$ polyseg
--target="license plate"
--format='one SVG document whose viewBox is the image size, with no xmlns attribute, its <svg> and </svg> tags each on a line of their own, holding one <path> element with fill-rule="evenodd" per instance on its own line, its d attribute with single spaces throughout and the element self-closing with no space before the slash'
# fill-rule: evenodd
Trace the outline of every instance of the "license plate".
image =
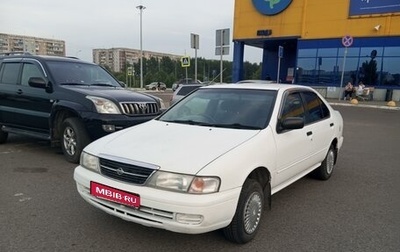
<svg viewBox="0 0 400 252">
<path fill-rule="evenodd" d="M 121 204 L 137 208 L 141 207 L 140 206 L 140 196 L 120 190 L 107 186 L 91 181 L 90 192 L 93 196 L 110 201 L 112 201 Z"/>
</svg>

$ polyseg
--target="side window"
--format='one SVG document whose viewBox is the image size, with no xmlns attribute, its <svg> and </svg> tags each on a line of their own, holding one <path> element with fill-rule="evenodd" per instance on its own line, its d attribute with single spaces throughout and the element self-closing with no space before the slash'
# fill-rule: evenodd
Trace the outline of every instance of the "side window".
<svg viewBox="0 0 400 252">
<path fill-rule="evenodd" d="M 329 111 L 327 107 L 321 100 L 318 96 L 318 95 L 312 92 L 305 92 L 304 95 L 306 109 L 308 110 L 308 113 L 306 117 L 306 124 L 308 123 L 312 123 L 316 121 L 321 120 L 330 116 Z"/>
<path fill-rule="evenodd" d="M 281 119 L 284 119 L 288 117 L 304 117 L 304 108 L 302 102 L 301 97 L 299 93 L 291 93 L 285 98 L 281 114 Z"/>
<path fill-rule="evenodd" d="M 25 63 L 23 66 L 21 81 L 21 85 L 29 86 L 28 82 L 31 77 L 40 77 L 44 79 L 45 79 L 43 74 L 39 67 L 33 64 L 29 63 Z"/>
<path fill-rule="evenodd" d="M 5 84 L 17 84 L 19 71 L 20 67 L 20 63 L 3 63 L 2 66 L 1 72 L 1 76 L 0 83 Z"/>
</svg>

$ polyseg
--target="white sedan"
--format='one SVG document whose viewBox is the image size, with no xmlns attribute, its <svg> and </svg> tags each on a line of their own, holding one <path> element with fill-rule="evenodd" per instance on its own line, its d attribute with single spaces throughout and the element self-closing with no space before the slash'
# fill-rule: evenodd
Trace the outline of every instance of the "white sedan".
<svg viewBox="0 0 400 252">
<path fill-rule="evenodd" d="M 225 84 L 202 87 L 181 100 L 159 117 L 145 123 L 106 136 L 88 145 L 82 153 L 80 164 L 73 172 L 79 194 L 90 204 L 108 213 L 142 225 L 184 233 L 197 234 L 222 228 L 227 239 L 237 243 L 246 243 L 256 236 L 265 207 L 270 205 L 271 195 L 310 173 L 318 179 L 327 180 L 332 174 L 343 139 L 343 121 L 339 112 L 335 110 L 312 88 L 296 85 L 251 83 L 247 84 Z"/>
</svg>

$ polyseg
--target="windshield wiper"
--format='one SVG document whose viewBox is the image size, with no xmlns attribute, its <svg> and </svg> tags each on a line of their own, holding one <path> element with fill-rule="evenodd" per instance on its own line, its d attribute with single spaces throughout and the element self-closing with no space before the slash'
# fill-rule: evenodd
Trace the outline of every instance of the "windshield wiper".
<svg viewBox="0 0 400 252">
<path fill-rule="evenodd" d="M 167 120 L 164 122 L 180 123 L 192 125 L 209 126 L 214 126 L 214 124 L 206 123 L 207 122 L 202 122 L 191 120 Z"/>
<path fill-rule="evenodd" d="M 70 82 L 62 82 L 64 83 L 60 83 L 60 85 L 78 85 L 83 86 L 87 86 L 89 85 L 84 83 Z"/>
<path fill-rule="evenodd" d="M 239 123 L 235 123 L 231 124 L 215 124 L 212 126 L 219 127 L 229 128 L 242 129 L 261 129 L 261 127 L 257 126 L 248 125 L 244 125 Z"/>
<path fill-rule="evenodd" d="M 101 83 L 93 83 L 95 84 L 91 84 L 91 86 L 102 86 L 113 87 L 117 87 L 111 84 Z"/>
<path fill-rule="evenodd" d="M 227 124 L 223 124 L 209 123 L 196 121 L 190 120 L 169 120 L 165 122 L 167 122 L 180 123 L 192 125 L 196 125 L 214 127 L 226 128 L 245 129 L 261 129 L 261 127 L 257 126 L 248 125 L 238 124 L 240 123 Z"/>
</svg>

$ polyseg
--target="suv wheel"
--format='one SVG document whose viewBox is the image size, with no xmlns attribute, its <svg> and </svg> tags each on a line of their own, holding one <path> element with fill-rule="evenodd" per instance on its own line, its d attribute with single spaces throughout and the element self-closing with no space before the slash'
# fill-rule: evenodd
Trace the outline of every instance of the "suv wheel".
<svg viewBox="0 0 400 252">
<path fill-rule="evenodd" d="M 258 231 L 264 206 L 264 194 L 261 185 L 256 181 L 252 179 L 247 179 L 244 184 L 240 195 L 238 205 L 236 211 L 231 223 L 223 229 L 225 237 L 229 240 L 233 242 L 240 243 L 245 243 L 253 239 Z"/>
<path fill-rule="evenodd" d="M 66 118 L 62 124 L 62 130 L 61 143 L 63 152 L 66 159 L 70 162 L 74 163 L 78 163 L 80 158 L 80 154 L 85 146 L 90 143 L 90 139 L 82 122 L 77 118 Z"/>
<path fill-rule="evenodd" d="M 5 143 L 7 140 L 8 136 L 8 132 L 6 132 L 2 130 L 1 131 L 1 126 L 0 128 L 0 144 Z"/>
</svg>

